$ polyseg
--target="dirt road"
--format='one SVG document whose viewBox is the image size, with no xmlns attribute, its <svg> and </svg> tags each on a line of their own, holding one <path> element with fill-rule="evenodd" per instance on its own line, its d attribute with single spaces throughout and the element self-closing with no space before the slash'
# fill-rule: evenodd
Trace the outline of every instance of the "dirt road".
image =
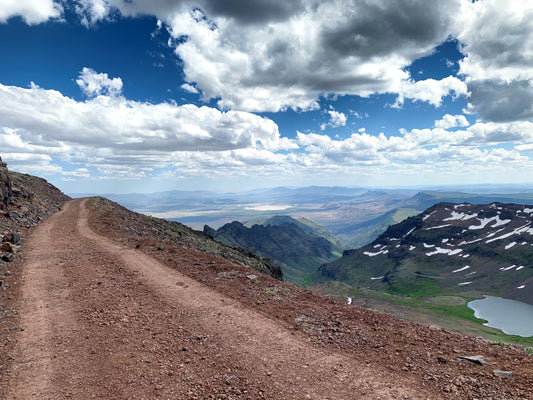
<svg viewBox="0 0 533 400">
<path fill-rule="evenodd" d="M 74 200 L 37 228 L 26 245 L 22 292 L 23 296 L 21 328 L 14 372 L 6 395 L 8 399 L 126 398 L 139 399 L 249 398 L 290 399 L 350 399 L 365 398 L 388 399 L 420 399 L 432 397 L 414 384 L 409 377 L 399 380 L 375 365 L 368 366 L 364 359 L 358 359 L 314 345 L 308 336 L 290 329 L 260 313 L 195 281 L 138 250 L 127 248 L 91 231 L 88 226 L 88 211 L 84 200 Z"/>
</svg>

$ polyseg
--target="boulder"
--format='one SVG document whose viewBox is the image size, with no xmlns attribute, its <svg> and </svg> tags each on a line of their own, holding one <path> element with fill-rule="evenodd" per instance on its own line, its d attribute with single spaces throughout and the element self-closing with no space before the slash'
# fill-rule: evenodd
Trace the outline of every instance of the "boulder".
<svg viewBox="0 0 533 400">
<path fill-rule="evenodd" d="M 14 254 L 12 253 L 2 253 L 4 254 L 0 254 L 0 260 L 4 261 L 5 262 L 10 262 L 14 260 Z"/>
<path fill-rule="evenodd" d="M 2 252 L 13 253 L 14 251 L 12 244 L 9 242 L 3 242 L 0 248 Z"/>
<path fill-rule="evenodd" d="M 482 358 L 484 357 L 480 355 L 476 355 L 474 356 L 459 356 L 458 359 L 459 361 L 463 361 L 465 360 L 475 364 L 481 365 L 485 365 L 488 363 Z"/>
<path fill-rule="evenodd" d="M 19 234 L 11 232 L 4 235 L 3 241 L 6 242 L 17 245 L 21 243 L 21 238 Z"/>
<path fill-rule="evenodd" d="M 508 379 L 511 379 L 512 377 L 512 371 L 505 371 L 497 370 L 493 370 L 493 374 L 496 376 Z"/>
</svg>

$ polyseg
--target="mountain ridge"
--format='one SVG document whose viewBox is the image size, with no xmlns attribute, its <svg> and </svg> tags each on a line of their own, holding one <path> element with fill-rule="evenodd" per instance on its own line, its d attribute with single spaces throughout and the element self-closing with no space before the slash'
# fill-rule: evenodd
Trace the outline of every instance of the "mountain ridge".
<svg viewBox="0 0 533 400">
<path fill-rule="evenodd" d="M 297 284 L 305 284 L 311 275 L 316 272 L 317 268 L 324 263 L 339 257 L 344 248 L 342 242 L 322 228 L 308 220 L 302 219 L 298 220 L 287 216 L 276 216 L 257 223 L 250 223 L 246 224 L 236 221 L 225 225 L 216 230 L 206 225 L 203 232 L 224 244 L 246 248 L 264 257 L 270 258 L 273 263 L 281 267 L 287 280 Z"/>
<path fill-rule="evenodd" d="M 318 280 L 331 279 L 347 283 L 355 287 L 366 287 L 377 290 L 385 290 L 393 294 L 429 295 L 467 293 L 492 294 L 510 298 L 533 304 L 533 291 L 524 289 L 533 283 L 533 237 L 533 206 L 497 203 L 475 205 L 467 203 L 456 204 L 444 202 L 434 205 L 418 215 L 410 217 L 398 224 L 390 226 L 386 231 L 371 243 L 359 249 L 347 250 L 340 259 L 320 267 Z"/>
</svg>

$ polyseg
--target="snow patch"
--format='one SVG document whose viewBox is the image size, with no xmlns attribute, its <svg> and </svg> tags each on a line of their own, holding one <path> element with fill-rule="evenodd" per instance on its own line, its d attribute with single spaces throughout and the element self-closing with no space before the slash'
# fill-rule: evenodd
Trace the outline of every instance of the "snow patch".
<svg viewBox="0 0 533 400">
<path fill-rule="evenodd" d="M 390 251 L 386 250 L 383 250 L 383 249 L 378 252 L 374 253 L 369 252 L 365 252 L 362 254 L 369 256 L 369 257 L 373 257 L 377 256 L 381 254 L 385 255 L 386 254 Z"/>
<path fill-rule="evenodd" d="M 432 244 L 433 245 L 425 244 L 427 243 L 423 243 L 424 247 L 427 248 L 432 248 L 436 246 Z"/>
<path fill-rule="evenodd" d="M 505 228 L 502 228 L 485 236 L 485 239 L 493 237 L 500 232 L 505 230 Z M 482 240 L 481 238 L 480 240 Z"/>
<path fill-rule="evenodd" d="M 353 298 L 349 297 L 347 299 L 347 304 L 350 305 L 352 304 L 352 299 Z"/>
<path fill-rule="evenodd" d="M 456 210 L 461 207 L 464 207 L 470 205 L 467 203 L 460 203 L 462 204 L 458 204 L 454 205 L 454 209 Z"/>
<path fill-rule="evenodd" d="M 513 242 L 509 243 L 509 244 L 505 246 L 506 251 L 507 250 L 513 247 L 517 244 L 516 242 Z"/>
<path fill-rule="evenodd" d="M 518 271 L 524 268 L 524 266 L 520 266 L 516 268 L 516 271 Z"/>
<path fill-rule="evenodd" d="M 412 245 L 411 245 L 409 249 L 409 251 L 411 251 L 415 249 L 417 247 Z"/>
<path fill-rule="evenodd" d="M 524 285 L 520 285 L 522 286 L 518 286 L 517 289 L 523 289 L 527 286 Z"/>
<path fill-rule="evenodd" d="M 479 215 L 477 213 L 473 214 L 460 213 L 458 212 L 452 211 L 452 212 L 451 216 L 445 219 L 443 219 L 443 221 L 462 220 L 468 220 L 474 218 L 475 218 Z"/>
<path fill-rule="evenodd" d="M 383 254 L 383 253 L 384 252 L 380 251 L 375 253 L 368 252 L 364 252 L 363 254 L 368 256 L 370 257 L 374 257 L 378 255 Z"/>
<path fill-rule="evenodd" d="M 516 229 L 515 230 L 503 235 L 488 240 L 484 243 L 489 243 L 498 240 L 504 239 L 509 237 L 513 235 L 518 235 L 522 233 L 528 233 L 533 234 L 533 230 L 529 228 L 530 224 L 529 223 L 525 225 Z"/>
<path fill-rule="evenodd" d="M 426 215 L 423 217 L 423 221 L 427 220 L 430 216 L 437 212 L 437 210 L 434 211 L 430 213 L 431 214 Z"/>
<path fill-rule="evenodd" d="M 476 239 L 471 241 L 464 241 L 460 243 L 459 242 L 459 246 L 471 244 L 475 243 L 479 241 L 483 240 L 483 238 L 478 238 L 480 239 Z"/>
<path fill-rule="evenodd" d="M 411 234 L 416 228 L 417 227 L 413 228 L 404 235 L 402 236 L 405 237 Z"/>
<path fill-rule="evenodd" d="M 463 258 L 467 258 L 470 257 L 470 254 L 465 254 L 467 255 L 463 255 Z"/>
<path fill-rule="evenodd" d="M 511 270 L 517 267 L 515 266 L 517 265 L 513 265 L 508 267 L 502 267 L 498 269 L 501 271 L 506 271 Z"/>
<path fill-rule="evenodd" d="M 448 238 L 444 238 L 443 240 L 442 238 L 442 243 L 448 243 L 449 239 Z"/>
<path fill-rule="evenodd" d="M 426 256 L 432 256 L 438 254 L 446 254 L 451 255 L 449 256 L 455 255 L 463 251 L 462 249 L 444 249 L 439 247 L 435 247 L 437 248 L 432 252 L 426 253 Z"/>
<path fill-rule="evenodd" d="M 451 226 L 451 224 L 446 224 L 444 225 L 436 226 L 427 228 L 424 230 L 429 230 L 438 229 L 446 227 Z"/>
<path fill-rule="evenodd" d="M 468 266 L 465 266 L 459 269 L 457 269 L 451 272 L 454 273 L 461 272 L 466 270 L 470 268 L 470 266 L 466 265 Z"/>
<path fill-rule="evenodd" d="M 374 280 L 380 280 L 384 278 L 384 276 L 380 276 L 382 277 L 372 277 L 369 279 Z"/>
<path fill-rule="evenodd" d="M 467 281 L 469 282 L 463 282 L 458 284 L 459 286 L 463 286 L 468 285 L 472 283 L 472 281 Z"/>
<path fill-rule="evenodd" d="M 522 211 L 525 213 L 529 213 L 529 214 L 533 213 L 533 209 L 531 208 L 526 208 Z"/>
<path fill-rule="evenodd" d="M 495 227 L 507 224 L 508 223 L 512 221 L 510 220 L 501 220 L 498 214 L 497 216 L 490 218 L 488 218 L 478 219 L 480 225 L 473 225 L 469 226 L 470 231 L 471 230 L 477 230 L 485 228 L 490 223 L 494 222 L 494 224 L 490 227 Z"/>
</svg>

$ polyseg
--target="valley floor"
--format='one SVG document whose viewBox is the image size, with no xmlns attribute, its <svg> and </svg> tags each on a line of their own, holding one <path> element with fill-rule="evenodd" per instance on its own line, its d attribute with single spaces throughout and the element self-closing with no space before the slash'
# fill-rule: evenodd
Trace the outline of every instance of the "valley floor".
<svg viewBox="0 0 533 400">
<path fill-rule="evenodd" d="M 240 265 L 185 247 L 159 245 L 156 238 L 147 238 L 132 247 L 126 232 L 117 232 L 112 221 L 104 221 L 88 208 L 87 200 L 78 199 L 66 204 L 63 210 L 48 219 L 33 231 L 13 269 L 13 285 L 1 297 L 15 312 L 0 319 L 1 339 L 0 397 L 8 399 L 111 399 L 394 399 L 533 399 L 533 358 L 517 347 L 505 347 L 400 320 L 352 306 L 287 285 Z M 482 355 L 489 364 L 483 366 L 458 360 L 459 356 Z M 493 370 L 513 371 L 510 379 L 494 376 Z"/>
</svg>

